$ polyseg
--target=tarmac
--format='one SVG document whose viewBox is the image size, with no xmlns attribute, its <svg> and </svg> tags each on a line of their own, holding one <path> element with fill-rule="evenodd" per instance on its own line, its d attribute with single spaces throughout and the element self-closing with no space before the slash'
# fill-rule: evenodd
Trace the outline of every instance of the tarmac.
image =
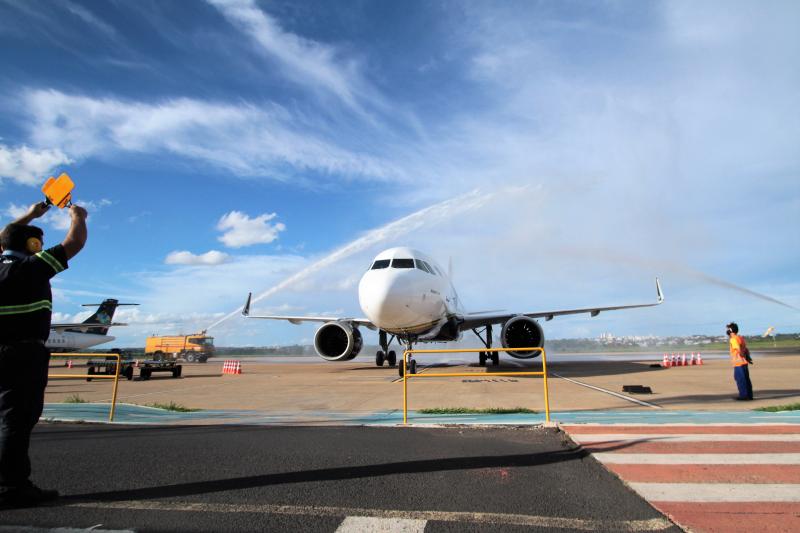
<svg viewBox="0 0 800 533">
<path fill-rule="evenodd" d="M 120 380 L 117 402 L 141 406 L 173 403 L 203 412 L 184 414 L 151 410 L 152 420 L 147 420 L 146 409 L 118 407 L 119 422 L 136 415 L 136 422 L 179 423 L 186 418 L 196 423 L 208 418 L 213 424 L 225 419 L 238 422 L 261 418 L 282 423 L 301 421 L 373 423 L 393 423 L 403 407 L 403 385 L 396 368 L 378 367 L 367 357 L 343 363 L 330 363 L 314 358 L 298 358 L 296 362 L 243 356 L 241 375 L 222 375 L 222 360 L 211 359 L 208 364 L 184 364 L 182 378 L 174 379 L 168 374 L 154 374 L 150 380 Z M 586 356 L 577 361 L 551 354 L 548 364 L 548 380 L 551 418 L 556 421 L 614 423 L 680 420 L 696 423 L 744 421 L 763 422 L 771 413 L 753 413 L 755 408 L 800 402 L 800 387 L 797 381 L 800 352 L 753 353 L 756 364 L 750 368 L 755 394 L 753 402 L 733 402 L 736 391 L 730 363 L 719 354 L 706 354 L 702 366 L 660 368 L 660 355 L 640 355 L 639 359 Z M 537 412 L 532 417 L 517 419 L 519 423 L 540 423 L 545 410 L 543 379 L 536 377 L 493 377 L 493 373 L 539 370 L 542 363 L 502 359 L 500 367 L 480 367 L 466 359 L 419 358 L 419 373 L 428 374 L 466 372 L 475 376 L 408 380 L 408 406 L 412 413 L 426 408 L 527 408 Z M 63 403 L 70 399 L 108 405 L 113 395 L 110 380 L 87 382 L 81 379 L 51 380 L 47 389 L 45 418 L 58 418 L 68 410 L 87 411 L 83 404 Z M 62 361 L 53 359 L 51 373 L 86 373 L 77 359 L 72 369 L 54 366 Z M 652 394 L 630 394 L 622 391 L 625 385 L 649 386 Z M 478 416 L 446 418 L 450 420 L 476 424 Z M 414 421 L 429 420 L 414 413 Z M 496 423 L 498 419 L 487 417 L 485 423 Z"/>
</svg>

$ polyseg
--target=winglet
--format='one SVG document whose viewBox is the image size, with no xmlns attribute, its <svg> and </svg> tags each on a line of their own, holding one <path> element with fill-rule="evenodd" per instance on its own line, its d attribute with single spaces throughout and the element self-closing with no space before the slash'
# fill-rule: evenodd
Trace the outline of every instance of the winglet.
<svg viewBox="0 0 800 533">
<path fill-rule="evenodd" d="M 660 304 L 664 301 L 664 298 L 663 293 L 661 287 L 659 278 L 656 278 L 657 298 L 657 303 Z"/>
<path fill-rule="evenodd" d="M 246 303 L 242 310 L 242 315 L 246 317 L 249 315 L 252 293 L 248 293 L 248 297 L 246 301 Z"/>
</svg>

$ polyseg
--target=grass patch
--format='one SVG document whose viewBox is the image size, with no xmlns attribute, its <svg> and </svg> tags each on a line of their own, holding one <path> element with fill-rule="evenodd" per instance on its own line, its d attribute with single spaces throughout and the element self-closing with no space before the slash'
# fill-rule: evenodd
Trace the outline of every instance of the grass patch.
<svg viewBox="0 0 800 533">
<path fill-rule="evenodd" d="M 531 409 L 519 407 L 511 408 L 484 408 L 480 409 L 460 407 L 448 407 L 444 408 L 428 408 L 419 410 L 416 412 L 423 414 L 509 414 L 537 414 L 537 411 Z"/>
<path fill-rule="evenodd" d="M 83 403 L 87 403 L 87 401 L 82 398 L 77 394 L 73 394 L 73 395 L 66 397 L 63 401 L 63 403 L 76 403 L 78 404 Z"/>
<path fill-rule="evenodd" d="M 192 408 L 186 407 L 182 405 L 171 401 L 168 404 L 164 403 L 155 403 L 147 404 L 146 406 L 170 411 L 179 412 L 192 412 L 201 411 L 201 409 Z"/>
<path fill-rule="evenodd" d="M 790 411 L 795 411 L 800 410 L 800 403 L 793 403 L 795 404 L 790 404 L 774 406 L 770 406 L 758 408 L 755 409 L 755 411 L 771 412 Z"/>
</svg>

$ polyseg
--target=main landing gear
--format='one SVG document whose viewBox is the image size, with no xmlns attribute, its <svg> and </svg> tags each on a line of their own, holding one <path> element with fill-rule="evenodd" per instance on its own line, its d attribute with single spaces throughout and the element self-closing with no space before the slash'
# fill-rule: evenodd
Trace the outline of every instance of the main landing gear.
<svg viewBox="0 0 800 533">
<path fill-rule="evenodd" d="M 479 366 L 486 366 L 487 360 L 490 360 L 494 366 L 499 366 L 499 352 L 484 352 L 482 351 L 478 353 L 479 357 Z M 492 325 L 487 325 L 484 330 L 486 336 L 485 340 L 481 335 L 481 334 L 477 329 L 473 329 L 473 331 L 476 335 L 484 344 L 487 349 L 492 349 Z"/>
<path fill-rule="evenodd" d="M 392 339 L 387 339 L 387 333 L 382 330 L 379 333 L 379 343 L 381 349 L 377 351 L 375 361 L 377 366 L 383 366 L 385 360 L 391 368 L 397 364 L 397 356 L 395 351 L 391 351 L 388 349 L 390 342 L 396 338 L 392 335 Z"/>
</svg>

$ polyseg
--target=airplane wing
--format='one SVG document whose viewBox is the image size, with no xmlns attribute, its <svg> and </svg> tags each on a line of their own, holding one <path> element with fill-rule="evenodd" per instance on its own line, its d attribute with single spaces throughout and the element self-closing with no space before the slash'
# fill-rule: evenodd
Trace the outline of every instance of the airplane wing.
<svg viewBox="0 0 800 533">
<path fill-rule="evenodd" d="M 126 326 L 126 323 L 87 323 L 56 323 L 50 325 L 50 329 L 61 330 L 79 330 L 83 331 L 89 328 L 94 328 L 99 327 L 108 328 L 116 326 Z"/>
<path fill-rule="evenodd" d="M 250 307 L 252 292 L 248 296 L 247 301 L 242 311 L 242 315 L 248 318 L 275 320 L 284 320 L 294 324 L 300 324 L 304 322 L 326 322 L 337 321 L 348 322 L 366 327 L 372 330 L 378 329 L 371 321 L 366 318 L 351 318 L 326 316 L 296 316 L 268 315 L 256 316 L 250 315 Z"/>
<path fill-rule="evenodd" d="M 577 309 L 523 313 L 510 313 L 494 314 L 468 315 L 461 317 L 461 321 L 458 326 L 462 331 L 505 322 L 515 316 L 526 316 L 530 318 L 544 318 L 548 321 L 553 319 L 556 316 L 589 313 L 592 317 L 597 316 L 600 312 L 616 310 L 649 307 L 660 305 L 664 300 L 659 279 L 656 278 L 657 299 L 655 303 L 602 307 L 593 307 Z"/>
</svg>

